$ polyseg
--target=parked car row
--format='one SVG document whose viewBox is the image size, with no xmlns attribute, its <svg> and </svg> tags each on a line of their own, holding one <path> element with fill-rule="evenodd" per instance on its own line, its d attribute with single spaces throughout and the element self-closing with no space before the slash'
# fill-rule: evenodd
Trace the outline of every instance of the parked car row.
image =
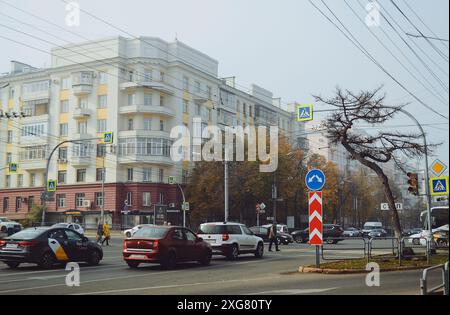
<svg viewBox="0 0 450 315">
<path fill-rule="evenodd" d="M 324 224 L 323 227 L 323 240 L 328 243 L 337 244 L 338 242 L 344 240 L 342 239 L 344 232 L 344 231 L 342 227 L 338 225 L 330 224 Z M 309 228 L 305 228 L 307 229 L 292 232 L 291 234 L 296 242 L 299 243 L 307 243 L 309 240 Z"/>
</svg>

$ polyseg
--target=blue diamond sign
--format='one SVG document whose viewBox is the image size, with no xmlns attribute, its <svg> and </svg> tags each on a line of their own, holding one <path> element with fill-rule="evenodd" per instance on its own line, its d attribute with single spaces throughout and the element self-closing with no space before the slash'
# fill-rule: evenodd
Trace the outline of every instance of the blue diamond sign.
<svg viewBox="0 0 450 315">
<path fill-rule="evenodd" d="M 297 108 L 297 121 L 300 122 L 312 121 L 313 119 L 313 106 L 311 105 L 298 105 Z"/>
<path fill-rule="evenodd" d="M 434 196 L 439 196 L 448 195 L 449 193 L 449 179 L 447 176 L 445 177 L 430 178 L 430 187 L 431 195 Z"/>
<path fill-rule="evenodd" d="M 305 178 L 306 185 L 310 191 L 320 191 L 324 187 L 326 179 L 324 172 L 318 169 L 314 169 L 310 171 L 309 171 Z"/>
</svg>

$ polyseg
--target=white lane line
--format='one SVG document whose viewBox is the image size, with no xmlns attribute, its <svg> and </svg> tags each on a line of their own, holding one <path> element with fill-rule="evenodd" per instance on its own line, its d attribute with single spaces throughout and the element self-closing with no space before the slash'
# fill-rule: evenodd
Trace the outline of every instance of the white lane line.
<svg viewBox="0 0 450 315">
<path fill-rule="evenodd" d="M 62 272 L 60 271 L 64 272 L 66 270 L 62 268 L 63 269 L 38 270 L 36 271 L 25 271 L 16 273 L 0 274 L 0 279 L 1 277 L 20 276 L 25 276 L 35 274 L 36 274 Z M 81 270 L 89 270 L 93 269 L 97 270 L 108 269 L 111 267 L 116 266 L 126 266 L 122 264 L 107 264 L 109 265 L 91 266 L 81 267 Z"/>
<path fill-rule="evenodd" d="M 334 290 L 339 289 L 338 287 L 333 287 L 335 288 L 314 289 L 297 289 L 277 290 L 269 291 L 253 293 L 245 294 L 246 295 L 297 295 L 310 294 L 321 293 Z"/>
<path fill-rule="evenodd" d="M 138 291 L 149 290 L 176 288 L 184 287 L 201 286 L 214 284 L 221 283 L 219 284 L 231 283 L 252 282 L 266 280 L 279 279 L 279 276 L 273 276 L 269 277 L 258 278 L 248 279 L 240 279 L 226 280 L 207 282 L 189 283 L 185 284 L 171 285 L 161 286 L 143 287 L 139 288 L 121 289 L 104 291 L 90 292 L 74 294 L 75 295 L 88 295 L 109 294 Z"/>
</svg>

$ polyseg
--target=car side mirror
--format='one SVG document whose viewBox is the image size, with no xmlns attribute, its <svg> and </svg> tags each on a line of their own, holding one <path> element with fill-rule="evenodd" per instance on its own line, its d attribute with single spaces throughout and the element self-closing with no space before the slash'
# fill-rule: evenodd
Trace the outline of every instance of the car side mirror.
<svg viewBox="0 0 450 315">
<path fill-rule="evenodd" d="M 196 239 L 196 241 L 197 243 L 202 242 L 203 242 L 203 238 L 199 237 Z"/>
<path fill-rule="evenodd" d="M 86 237 L 83 237 L 82 239 L 82 243 L 83 241 L 84 243 L 89 241 L 90 240 Z"/>
</svg>

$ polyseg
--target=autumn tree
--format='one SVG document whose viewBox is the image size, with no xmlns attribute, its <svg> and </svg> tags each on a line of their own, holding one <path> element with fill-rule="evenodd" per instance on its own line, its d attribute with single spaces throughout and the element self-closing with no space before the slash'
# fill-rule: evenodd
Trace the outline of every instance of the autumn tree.
<svg viewBox="0 0 450 315">
<path fill-rule="evenodd" d="M 338 88 L 335 95 L 331 98 L 315 97 L 317 102 L 332 106 L 337 109 L 326 121 L 328 136 L 332 143 L 343 145 L 353 159 L 372 170 L 378 177 L 382 185 L 385 197 L 389 205 L 395 236 L 401 239 L 401 226 L 398 212 L 395 205 L 396 199 L 391 183 L 383 168 L 386 163 L 394 161 L 398 163 L 397 156 L 402 154 L 411 159 L 421 156 L 425 153 L 425 146 L 417 141 L 422 135 L 410 132 L 401 133 L 396 131 L 392 132 L 382 130 L 382 125 L 391 119 L 402 110 L 402 106 L 386 106 L 385 101 L 385 95 L 380 95 L 381 87 L 371 91 L 363 91 L 356 93 Z M 380 131 L 372 135 L 359 131 L 356 127 L 360 124 L 367 124 L 380 127 Z"/>
</svg>

